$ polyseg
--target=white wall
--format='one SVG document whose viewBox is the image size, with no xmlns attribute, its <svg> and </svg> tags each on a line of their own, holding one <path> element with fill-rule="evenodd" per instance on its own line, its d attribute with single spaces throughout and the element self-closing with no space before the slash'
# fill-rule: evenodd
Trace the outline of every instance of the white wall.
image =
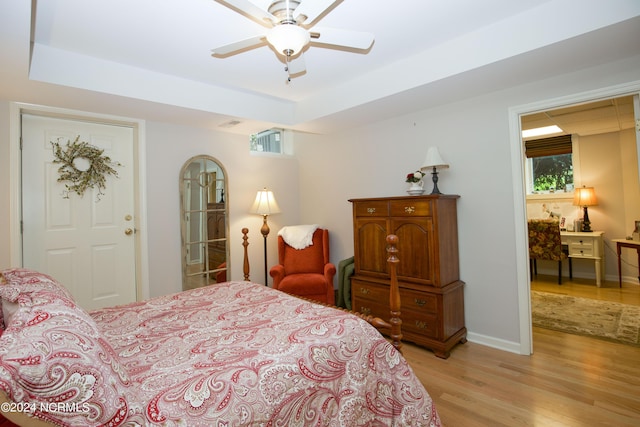
<svg viewBox="0 0 640 427">
<path fill-rule="evenodd" d="M 204 154 L 214 156 L 225 168 L 228 175 L 228 193 L 226 197 L 230 212 L 231 279 L 242 280 L 243 247 L 241 228 L 249 228 L 249 248 L 252 280 L 264 283 L 264 266 L 263 238 L 260 232 L 262 217 L 248 213 L 257 191 L 266 186 L 274 192 L 283 213 L 267 218 L 271 231 L 268 240 L 268 266 L 277 263 L 276 234 L 282 224 L 296 222 L 298 217 L 297 188 L 298 160 L 292 157 L 278 158 L 254 156 L 249 154 L 248 137 L 163 123 L 148 123 L 146 127 L 148 154 L 148 234 L 150 269 L 150 291 L 153 296 L 179 291 L 182 279 L 181 264 L 179 194 L 179 172 L 185 162 L 193 156 Z"/>
<path fill-rule="evenodd" d="M 351 206 L 346 200 L 359 197 L 406 195 L 405 175 L 420 166 L 429 146 L 438 146 L 443 157 L 451 166 L 439 174 L 439 188 L 444 193 L 459 194 L 458 214 L 461 276 L 465 283 L 465 316 L 470 339 L 515 351 L 520 341 L 518 293 L 523 284 L 519 285 L 516 254 L 516 221 L 524 223 L 526 216 L 516 217 L 516 206 L 525 200 L 515 200 L 511 156 L 509 108 L 638 80 L 640 57 L 630 59 L 497 92 L 330 135 L 296 135 L 296 154 L 300 163 L 300 214 L 302 223 L 322 223 L 331 230 L 331 258 L 335 262 L 353 255 Z M 599 214 L 594 211 L 593 221 L 600 221 Z M 603 193 L 603 203 L 608 200 Z"/>
<path fill-rule="evenodd" d="M 336 262 L 353 254 L 353 236 L 350 198 L 406 195 L 405 175 L 420 168 L 429 146 L 437 145 L 443 158 L 451 166 L 439 174 L 439 188 L 443 193 L 460 195 L 458 210 L 461 279 L 466 282 L 465 295 L 465 315 L 469 331 L 513 342 L 518 342 L 517 303 L 513 226 L 514 216 L 511 176 L 507 102 L 490 96 L 449 105 L 324 137 L 308 136 L 301 144 L 296 138 L 296 153 L 301 163 L 301 218 L 305 223 L 320 222 L 330 228 L 332 259 Z M 426 187 L 430 193 L 432 186 L 429 182 Z M 308 166 L 315 159 L 315 167 Z"/>
</svg>

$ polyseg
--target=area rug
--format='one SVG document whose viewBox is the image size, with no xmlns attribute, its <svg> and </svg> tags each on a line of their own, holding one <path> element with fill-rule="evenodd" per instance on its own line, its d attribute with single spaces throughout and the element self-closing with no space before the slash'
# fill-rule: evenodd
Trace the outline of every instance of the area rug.
<svg viewBox="0 0 640 427">
<path fill-rule="evenodd" d="M 574 334 L 592 337 L 640 347 L 640 306 L 636 306 L 544 292 L 532 291 L 531 296 L 533 326 Z"/>
</svg>

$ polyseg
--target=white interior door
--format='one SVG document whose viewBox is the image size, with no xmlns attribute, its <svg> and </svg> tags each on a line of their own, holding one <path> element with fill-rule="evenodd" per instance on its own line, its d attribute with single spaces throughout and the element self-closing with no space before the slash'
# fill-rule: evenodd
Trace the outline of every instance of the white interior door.
<svg viewBox="0 0 640 427">
<path fill-rule="evenodd" d="M 51 275 L 68 288 L 80 306 L 88 310 L 136 301 L 136 272 L 134 192 L 134 158 L 133 129 L 129 127 L 22 114 L 22 182 L 23 266 Z M 59 142 L 64 149 L 68 141 L 72 142 L 80 135 L 79 140 L 104 150 L 104 154 L 122 165 L 114 167 L 119 176 L 106 175 L 106 188 L 98 199 L 98 188 L 88 189 L 82 197 L 73 192 L 64 197 L 65 184 L 58 181 L 60 163 L 53 163 L 54 158 L 52 142 Z"/>
</svg>

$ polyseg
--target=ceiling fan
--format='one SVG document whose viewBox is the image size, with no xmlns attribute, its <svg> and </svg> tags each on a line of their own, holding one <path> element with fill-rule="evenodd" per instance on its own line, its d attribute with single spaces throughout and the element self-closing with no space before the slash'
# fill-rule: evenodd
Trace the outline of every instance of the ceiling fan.
<svg viewBox="0 0 640 427">
<path fill-rule="evenodd" d="M 313 27 L 315 23 L 343 0 L 274 0 L 266 11 L 249 0 L 214 0 L 233 10 L 254 20 L 265 27 L 269 28 L 265 33 L 212 49 L 212 56 L 223 58 L 240 53 L 253 48 L 268 44 L 286 61 L 286 70 L 289 76 L 288 81 L 293 76 L 300 75 L 306 71 L 304 60 L 302 53 L 307 45 L 326 47 L 360 53 L 367 53 L 374 41 L 373 34 L 342 29 Z"/>
</svg>

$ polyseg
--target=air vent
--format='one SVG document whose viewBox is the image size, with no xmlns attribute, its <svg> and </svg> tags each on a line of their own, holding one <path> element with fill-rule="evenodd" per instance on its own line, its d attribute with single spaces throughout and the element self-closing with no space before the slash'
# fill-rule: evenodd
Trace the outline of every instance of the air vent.
<svg viewBox="0 0 640 427">
<path fill-rule="evenodd" d="M 230 121 L 220 124 L 219 127 L 226 128 L 230 128 L 242 123 L 241 121 L 237 120 L 230 120 Z"/>
</svg>

